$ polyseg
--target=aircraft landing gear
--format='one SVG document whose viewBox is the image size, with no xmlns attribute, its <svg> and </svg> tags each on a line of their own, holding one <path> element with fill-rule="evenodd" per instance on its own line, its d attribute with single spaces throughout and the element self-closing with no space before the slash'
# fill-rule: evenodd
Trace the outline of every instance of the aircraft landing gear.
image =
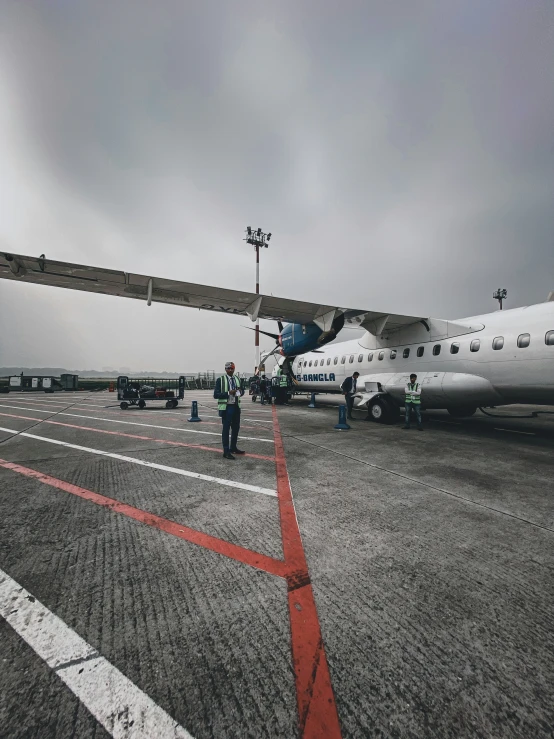
<svg viewBox="0 0 554 739">
<path fill-rule="evenodd" d="M 396 414 L 396 410 L 392 403 L 385 398 L 381 396 L 369 401 L 367 406 L 368 414 L 367 420 L 385 424 L 390 424 L 394 422 Z"/>
</svg>

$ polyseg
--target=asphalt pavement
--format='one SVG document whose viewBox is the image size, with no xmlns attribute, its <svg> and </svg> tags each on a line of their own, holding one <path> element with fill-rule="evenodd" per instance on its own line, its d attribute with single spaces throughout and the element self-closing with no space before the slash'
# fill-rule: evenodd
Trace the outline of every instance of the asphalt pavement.
<svg viewBox="0 0 554 739">
<path fill-rule="evenodd" d="M 234 462 L 222 459 L 219 418 L 210 391 L 189 391 L 179 408 L 120 409 L 113 393 L 0 394 L 0 735 L 8 737 L 253 737 L 414 737 L 552 737 L 554 733 L 554 546 L 553 470 L 554 416 L 549 408 L 510 407 L 461 420 L 439 411 L 424 414 L 424 432 L 368 422 L 358 410 L 349 431 L 336 431 L 338 398 L 318 396 L 316 409 L 309 409 L 307 397 L 296 397 L 290 406 L 273 408 L 243 398 L 241 446 L 248 454 Z M 198 400 L 201 423 L 189 423 L 191 400 Z"/>
</svg>

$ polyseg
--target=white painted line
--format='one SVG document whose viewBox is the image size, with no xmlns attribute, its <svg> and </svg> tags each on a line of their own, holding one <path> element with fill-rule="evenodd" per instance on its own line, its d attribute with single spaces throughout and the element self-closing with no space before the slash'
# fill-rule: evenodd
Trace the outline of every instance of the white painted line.
<svg viewBox="0 0 554 739">
<path fill-rule="evenodd" d="M 531 435 L 535 436 L 537 434 L 532 432 L 527 432 L 510 429 L 502 428 L 496 428 L 495 426 L 494 430 L 525 435 Z"/>
<path fill-rule="evenodd" d="M 0 569 L 0 614 L 14 630 L 61 679 L 112 737 L 119 739 L 151 739 L 155 737 L 167 737 L 171 739 L 193 739 L 192 735 L 169 716 L 166 712 L 58 617 L 3 571 Z"/>
<path fill-rule="evenodd" d="M 187 477 L 215 483 L 220 485 L 263 494 L 268 496 L 277 497 L 277 492 L 274 490 L 239 482 L 215 477 L 208 475 L 172 467 L 127 456 L 74 444 L 67 442 L 40 436 L 33 434 L 0 427 L 0 431 L 9 432 L 21 436 L 94 454 L 108 457 L 163 471 L 170 472 Z"/>
<path fill-rule="evenodd" d="M 56 416 L 66 416 L 106 422 L 137 426 L 182 432 L 216 436 L 221 437 L 221 433 L 217 432 L 201 431 L 197 429 L 172 427 L 135 422 L 116 419 L 97 417 L 93 417 L 86 415 L 76 414 L 64 412 L 63 413 L 57 412 Z M 42 413 L 51 413 L 42 409 L 9 405 L 4 405 L 0 404 L 0 407 L 7 408 L 12 408 Z M 240 440 L 250 440 L 273 444 L 275 440 L 266 438 L 252 437 L 240 435 Z"/>
<path fill-rule="evenodd" d="M 71 404 L 74 410 L 88 410 L 92 408 L 96 408 L 103 409 L 107 411 L 120 411 L 119 404 L 114 397 L 114 403 L 110 405 L 104 405 L 92 403 L 86 403 L 83 399 L 79 399 L 72 404 L 69 400 L 65 402 L 49 400 L 41 400 L 27 397 L 22 400 L 28 403 L 34 403 L 48 407 L 55 406 L 66 407 Z M 156 406 L 155 414 L 169 415 L 175 418 L 179 418 L 179 414 L 189 413 L 191 411 L 185 411 L 186 405 L 181 399 L 181 411 L 177 411 L 163 410 Z M 272 420 L 256 418 L 252 415 L 255 411 L 247 411 L 242 407 L 241 419 L 260 423 L 273 424 Z M 202 416 L 219 418 L 219 414 L 208 412 L 215 410 L 211 408 L 204 410 L 201 406 L 198 411 Z M 130 411 L 133 413 L 152 412 L 152 410 L 142 411 L 138 409 Z M 4 402 L 11 402 L 12 398 L 4 398 Z M 146 400 L 147 402 L 156 401 L 155 399 Z M 162 398 L 156 402 L 163 402 Z M 12 401 L 17 403 L 17 398 Z"/>
</svg>

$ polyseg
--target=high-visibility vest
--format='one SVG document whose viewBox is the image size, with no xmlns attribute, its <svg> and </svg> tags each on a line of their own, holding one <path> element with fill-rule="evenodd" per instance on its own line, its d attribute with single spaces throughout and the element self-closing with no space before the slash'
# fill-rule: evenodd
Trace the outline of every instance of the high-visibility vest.
<svg viewBox="0 0 554 739">
<path fill-rule="evenodd" d="M 287 377 L 283 372 L 281 368 L 279 367 L 276 372 L 276 375 L 279 379 L 279 386 L 282 387 L 286 387 L 288 386 L 288 382 Z"/>
<path fill-rule="evenodd" d="M 221 376 L 220 381 L 221 393 L 229 393 L 230 387 L 228 374 L 224 374 L 226 375 Z M 228 402 L 228 398 L 218 398 L 218 404 L 217 402 L 218 411 L 225 411 L 227 407 Z M 240 397 L 238 394 L 235 396 L 236 400 L 235 401 L 238 407 L 240 408 Z M 240 390 L 240 382 L 235 379 L 236 390 Z"/>
<path fill-rule="evenodd" d="M 405 403 L 421 404 L 421 396 L 420 383 L 407 383 L 405 390 Z"/>
</svg>

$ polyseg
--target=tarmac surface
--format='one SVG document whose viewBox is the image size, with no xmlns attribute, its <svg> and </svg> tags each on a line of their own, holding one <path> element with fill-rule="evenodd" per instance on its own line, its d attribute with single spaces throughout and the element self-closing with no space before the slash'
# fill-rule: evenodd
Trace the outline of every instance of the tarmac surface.
<svg viewBox="0 0 554 739">
<path fill-rule="evenodd" d="M 286 407 L 271 408 L 244 398 L 240 446 L 249 453 L 233 462 L 222 459 L 219 421 L 211 391 L 190 391 L 178 409 L 155 408 L 120 410 L 114 394 L 0 394 L 0 736 L 4 737 L 238 737 L 487 737 L 554 737 L 554 504 L 554 413 L 525 416 L 548 408 L 511 407 L 460 421 L 438 411 L 424 414 L 424 432 L 368 422 L 360 411 L 350 431 L 336 432 L 338 398 L 319 396 L 316 410 L 301 396 Z M 189 423 L 190 400 L 198 400 L 201 423 Z"/>
</svg>

